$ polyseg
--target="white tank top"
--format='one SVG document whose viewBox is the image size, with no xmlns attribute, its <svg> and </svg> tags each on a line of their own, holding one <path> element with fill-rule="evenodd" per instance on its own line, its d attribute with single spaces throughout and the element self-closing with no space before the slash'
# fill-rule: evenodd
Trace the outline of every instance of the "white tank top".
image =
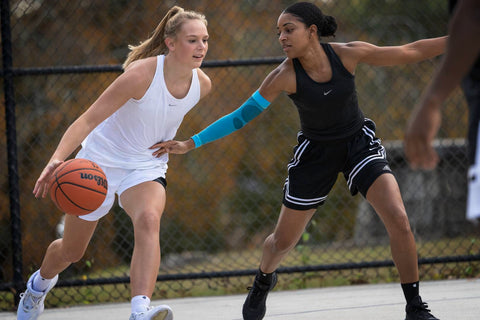
<svg viewBox="0 0 480 320">
<path fill-rule="evenodd" d="M 149 149 L 154 143 L 173 139 L 185 115 L 200 99 L 200 85 L 196 68 L 192 72 L 192 81 L 187 95 L 180 100 L 171 95 L 166 86 L 163 70 L 165 56 L 160 54 L 157 58 L 157 65 L 154 77 L 144 96 L 138 100 L 132 98 L 128 101 L 113 114 L 94 129 L 82 143 L 83 150 L 89 157 L 100 165 L 130 169 L 144 169 L 159 166 L 164 166 L 168 161 L 168 153 L 157 159 L 151 155 L 154 150 Z"/>
</svg>

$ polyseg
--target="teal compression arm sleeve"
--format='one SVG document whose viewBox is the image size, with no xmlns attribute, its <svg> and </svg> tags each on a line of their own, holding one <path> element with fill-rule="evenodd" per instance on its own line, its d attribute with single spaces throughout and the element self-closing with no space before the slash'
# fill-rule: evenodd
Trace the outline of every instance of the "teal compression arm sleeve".
<svg viewBox="0 0 480 320">
<path fill-rule="evenodd" d="M 241 128 L 246 124 L 257 116 L 267 108 L 271 103 L 264 98 L 263 98 L 257 90 L 248 100 L 237 109 L 231 113 L 219 119 L 198 133 L 191 137 L 195 144 L 196 149 L 197 148 L 204 144 L 214 141 L 228 135 Z"/>
</svg>

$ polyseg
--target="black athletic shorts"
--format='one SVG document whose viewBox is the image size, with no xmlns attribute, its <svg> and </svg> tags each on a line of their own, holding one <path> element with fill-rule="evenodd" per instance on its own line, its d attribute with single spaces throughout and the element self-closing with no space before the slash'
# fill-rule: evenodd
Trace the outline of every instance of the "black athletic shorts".
<svg viewBox="0 0 480 320">
<path fill-rule="evenodd" d="M 166 190 L 167 184 L 167 182 L 165 178 L 163 177 L 159 177 L 153 180 L 153 181 L 157 182 L 161 184 Z"/>
<path fill-rule="evenodd" d="M 375 137 L 375 122 L 366 118 L 362 129 L 348 140 L 344 141 L 321 142 L 310 140 L 300 132 L 298 136 L 298 145 L 294 147 L 294 154 L 292 159 L 288 164 L 288 175 L 284 187 L 283 204 L 290 209 L 305 210 L 315 208 L 323 204 L 336 181 L 339 173 L 343 173 L 352 196 L 359 192 L 365 197 L 368 190 L 378 176 L 384 173 L 392 173 L 387 161 L 385 149 L 381 144 L 381 140 Z"/>
</svg>

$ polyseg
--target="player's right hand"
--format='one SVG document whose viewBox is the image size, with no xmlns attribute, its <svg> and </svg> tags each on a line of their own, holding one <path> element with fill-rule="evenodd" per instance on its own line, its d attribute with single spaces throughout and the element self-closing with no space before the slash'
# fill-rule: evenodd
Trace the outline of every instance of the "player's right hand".
<svg viewBox="0 0 480 320">
<path fill-rule="evenodd" d="M 64 161 L 57 160 L 53 160 L 45 167 L 36 182 L 33 192 L 36 198 L 42 197 L 43 199 L 48 194 L 50 182 L 52 177 L 52 175 L 55 170 L 58 166 L 64 162 Z"/>
</svg>

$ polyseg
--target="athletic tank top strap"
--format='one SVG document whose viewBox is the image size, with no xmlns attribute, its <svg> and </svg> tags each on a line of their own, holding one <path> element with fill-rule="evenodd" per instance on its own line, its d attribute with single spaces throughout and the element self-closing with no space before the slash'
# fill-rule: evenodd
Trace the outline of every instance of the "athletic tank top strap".
<svg viewBox="0 0 480 320">
<path fill-rule="evenodd" d="M 164 76 L 164 66 L 165 56 L 160 54 L 157 58 L 157 68 L 154 80 L 152 81 L 152 85 L 155 81 L 155 86 L 156 90 L 161 90 L 165 95 L 167 99 L 170 106 L 176 106 L 178 110 L 181 106 L 189 109 L 199 101 L 200 97 L 200 85 L 197 68 L 192 70 L 192 78 L 190 87 L 188 92 L 185 96 L 181 98 L 177 98 L 172 95 L 169 91 L 166 84 Z"/>
<path fill-rule="evenodd" d="M 346 69 L 341 60 L 335 52 L 330 44 L 326 43 L 321 43 L 321 45 L 330 61 L 333 70 L 334 69 L 336 70 L 335 71 L 339 72 L 345 76 L 346 77 L 354 79 L 354 76 Z"/>
</svg>

